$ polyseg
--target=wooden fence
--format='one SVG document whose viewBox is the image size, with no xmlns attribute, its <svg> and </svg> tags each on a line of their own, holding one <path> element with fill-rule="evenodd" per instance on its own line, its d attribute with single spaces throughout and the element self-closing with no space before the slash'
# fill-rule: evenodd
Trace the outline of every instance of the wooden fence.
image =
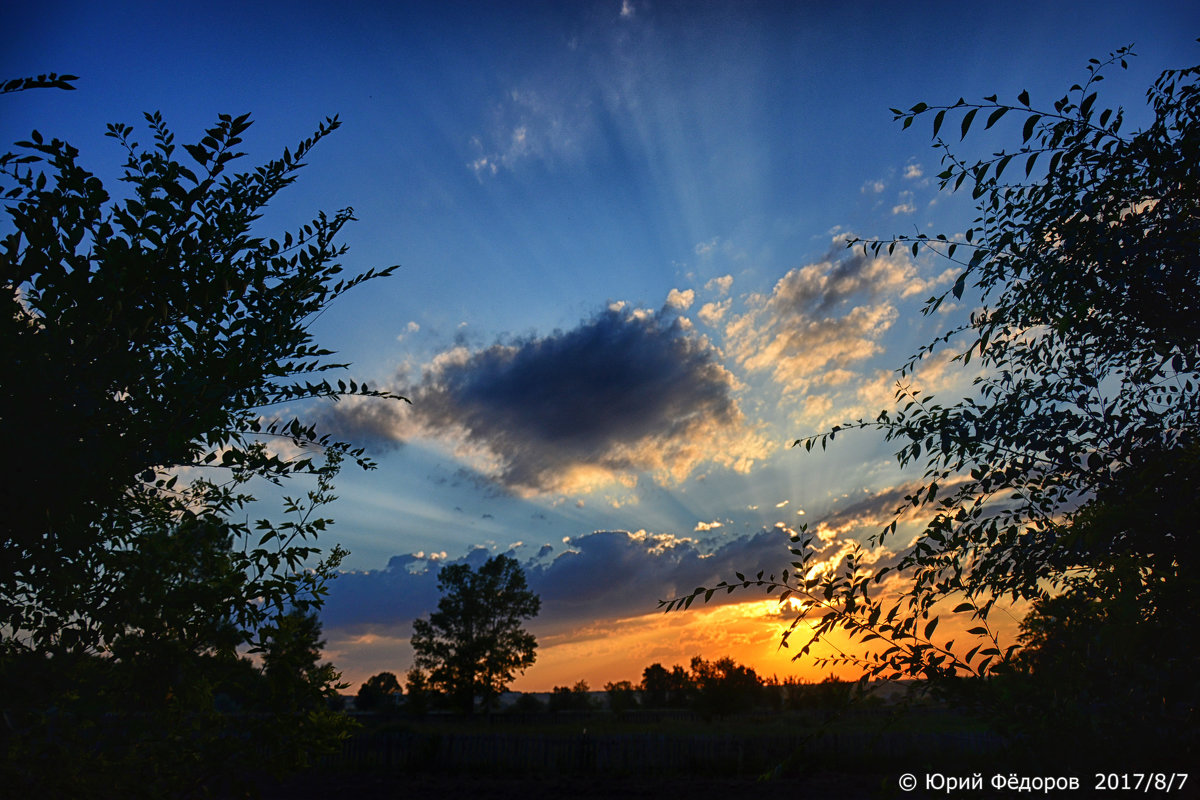
<svg viewBox="0 0 1200 800">
<path fill-rule="evenodd" d="M 761 773 L 783 763 L 799 759 L 810 763 L 869 759 L 874 762 L 912 763 L 933 756 L 943 763 L 960 757 L 985 754 L 998 748 L 1001 740 L 989 733 L 959 732 L 946 733 L 854 732 L 830 733 L 817 738 L 796 735 L 668 734 L 642 733 L 597 734 L 536 733 L 513 730 L 445 733 L 400 731 L 358 735 L 345 742 L 341 755 L 330 758 L 326 765 L 337 768 L 528 775 L 565 774 L 643 775 L 709 774 L 734 775 Z"/>
</svg>

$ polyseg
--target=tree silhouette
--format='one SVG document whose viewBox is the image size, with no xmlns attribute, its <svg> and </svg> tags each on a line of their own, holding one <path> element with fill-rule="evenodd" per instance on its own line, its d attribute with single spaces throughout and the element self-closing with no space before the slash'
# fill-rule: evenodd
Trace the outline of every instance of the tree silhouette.
<svg viewBox="0 0 1200 800">
<path fill-rule="evenodd" d="M 31 796 L 80 795 L 89 785 L 169 797 L 225 780 L 242 769 L 303 763 L 309 750 L 337 740 L 343 723 L 316 710 L 299 726 L 288 715 L 328 689 L 335 675 L 306 658 L 281 661 L 285 638 L 310 656 L 320 633 L 309 623 L 344 552 L 335 547 L 321 561 L 316 539 L 331 523 L 315 512 L 333 499 L 332 482 L 345 457 L 370 468 L 362 453 L 295 418 L 271 416 L 286 404 L 347 394 L 393 397 L 353 382 L 317 380 L 314 374 L 342 367 L 314 342 L 307 327 L 334 299 L 366 280 L 390 274 L 391 268 L 340 280 L 338 233 L 352 218 L 350 209 L 318 218 L 276 241 L 252 229 L 270 200 L 294 180 L 311 148 L 339 126 L 335 117 L 278 159 L 239 174 L 229 172 L 251 120 L 225 115 L 194 144 L 179 145 L 159 114 L 146 114 L 151 146 L 139 145 L 131 125 L 111 124 L 106 135 L 125 153 L 124 188 L 117 200 L 79 163 L 76 147 L 35 131 L 0 160 L 4 213 L 0 253 L 6 309 L 0 316 L 0 354 L 8 371 L 0 391 L 0 443 L 22 459 L 0 488 L 0 673 L 5 685 L 29 688 L 3 693 L 4 718 L 20 735 L 7 740 L 0 779 Z M 214 697 L 236 679 L 239 647 L 263 653 L 278 708 L 254 722 L 257 752 L 232 748 L 228 720 L 214 713 Z M 294 476 L 309 484 L 302 496 L 284 498 L 285 521 L 251 518 L 251 480 L 281 484 Z M 6 82 L 4 91 L 70 84 L 71 75 Z M 113 736 L 111 711 L 136 710 Z"/>
<path fill-rule="evenodd" d="M 491 557 L 475 571 L 467 564 L 446 565 L 439 573 L 438 584 L 442 594 L 437 610 L 427 619 L 415 619 L 412 641 L 417 666 L 429 671 L 429 684 L 449 697 L 463 713 L 472 714 L 478 697 L 486 704 L 503 692 L 514 677 L 535 662 L 536 639 L 522 627 L 523 621 L 536 616 L 540 609 L 540 599 L 528 589 L 524 574 L 515 558 L 504 555 Z"/>
<path fill-rule="evenodd" d="M 356 696 L 356 709 L 361 711 L 376 710 L 393 710 L 398 707 L 400 697 L 402 693 L 402 687 L 395 673 L 385 671 L 370 677 L 362 683 Z"/>
<path fill-rule="evenodd" d="M 800 621 L 813 616 L 812 637 L 800 649 L 801 656 L 826 635 L 841 630 L 866 648 L 818 663 L 858 663 L 866 677 L 920 677 L 953 687 L 959 675 L 991 676 L 1012 671 L 1018 642 L 1003 646 L 988 616 L 1001 599 L 1036 601 L 1033 632 L 1055 594 L 1090 612 L 1050 629 L 1078 645 L 1099 635 L 1098 620 L 1121 620 L 1156 632 L 1156 646 L 1123 671 L 1121 680 L 1141 686 L 1140 700 L 1122 691 L 1097 708 L 1122 709 L 1108 720 L 1128 743 L 1158 753 L 1194 748 L 1195 675 L 1200 659 L 1187 627 L 1200 609 L 1197 575 L 1196 499 L 1200 492 L 1200 271 L 1200 67 L 1164 72 L 1146 92 L 1152 121 L 1140 131 L 1124 132 L 1124 110 L 1099 107 L 1097 87 L 1107 70 L 1124 66 L 1131 52 L 1124 48 L 1087 66 L 1087 79 L 1048 107 L 1036 107 L 1026 91 L 1009 104 L 995 97 L 893 111 L 904 127 L 930 116 L 936 145 L 943 153 L 942 190 L 970 189 L 979 215 L 962 237 L 927 234 L 853 243 L 871 255 L 906 248 L 957 263 L 962 269 L 951 289 L 926 301 L 926 315 L 960 299 L 976 309 L 899 368 L 898 407 L 795 443 L 821 449 L 849 429 L 871 429 L 898 443 L 898 463 L 923 468 L 922 478 L 873 544 L 890 541 L 903 514 L 924 511 L 928 522 L 897 565 L 906 589 L 897 603 L 872 590 L 890 569 L 871 570 L 862 550 L 850 553 L 836 569 L 812 578 L 811 536 L 801 531 L 791 552 L 799 559 L 777 575 L 744 577 L 662 603 L 669 611 L 721 590 L 758 586 L 801 601 Z M 977 370 L 970 396 L 946 404 L 914 387 L 924 360 L 944 347 L 958 348 L 954 361 Z M 984 129 L 1019 119 L 1020 145 L 975 162 L 963 161 L 938 135 L 947 124 L 964 138 L 985 118 Z M 965 648 L 938 627 L 940 602 L 969 617 Z M 1026 663 L 1046 669 L 1053 646 L 1026 638 L 1039 654 Z M 1105 658 L 1090 662 L 1076 646 L 1078 671 L 1104 670 Z M 1139 727 L 1124 726 L 1129 702 L 1141 703 Z M 991 702 L 996 714 L 1007 700 Z"/>
<path fill-rule="evenodd" d="M 642 702 L 644 706 L 653 708 L 682 707 L 687 704 L 690 695 L 695 689 L 692 676 L 680 665 L 676 665 L 669 671 L 658 662 L 645 667 L 640 687 Z"/>
</svg>

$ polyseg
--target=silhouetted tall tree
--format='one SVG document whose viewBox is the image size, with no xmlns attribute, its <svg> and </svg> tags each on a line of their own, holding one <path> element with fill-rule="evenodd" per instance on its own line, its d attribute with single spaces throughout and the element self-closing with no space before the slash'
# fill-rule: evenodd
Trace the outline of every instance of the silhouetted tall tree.
<svg viewBox="0 0 1200 800">
<path fill-rule="evenodd" d="M 316 610 L 343 552 L 335 546 L 322 561 L 316 539 L 331 522 L 314 513 L 333 498 L 332 481 L 346 456 L 369 468 L 361 452 L 297 419 L 270 416 L 285 404 L 346 394 L 392 396 L 351 382 L 315 380 L 312 374 L 338 368 L 307 330 L 312 320 L 335 299 L 361 282 L 391 273 L 391 268 L 339 280 L 343 250 L 334 240 L 352 212 L 319 217 L 278 241 L 252 230 L 267 204 L 294 179 L 312 147 L 339 126 L 335 117 L 279 158 L 251 171 L 231 174 L 249 118 L 224 115 L 194 144 L 179 145 L 158 114 L 146 114 L 151 146 L 138 144 L 130 125 L 110 124 L 107 134 L 125 154 L 124 189 L 117 200 L 79 163 L 76 147 L 35 131 L 0 160 L 3 202 L 0 261 L 6 308 L 0 316 L 0 354 L 7 373 L 0 387 L 0 443 L 21 462 L 0 484 L 0 675 L 11 690 L 0 694 L 9 731 L 0 767 L 3 784 L 31 796 L 79 796 L 87 786 L 171 797 L 221 779 L 253 761 L 255 769 L 303 762 L 307 750 L 336 740 L 342 723 L 315 711 L 301 727 L 283 716 L 256 718 L 257 751 L 232 748 L 227 720 L 213 713 L 214 699 L 242 647 L 266 653 L 272 685 L 290 708 L 309 690 L 326 691 L 334 673 L 273 657 L 286 629 Z M 295 475 L 311 484 L 302 498 L 285 498 L 286 521 L 249 521 L 251 479 L 280 483 Z M 123 707 L 141 711 L 110 736 L 104 714 Z M 3 90 L 59 85 L 70 76 L 4 83 Z M 280 442 L 295 446 L 298 458 L 272 446 Z"/>
<path fill-rule="evenodd" d="M 946 310 L 946 301 L 964 300 L 968 316 L 911 357 L 899 370 L 898 407 L 797 442 L 822 448 L 849 429 L 875 429 L 899 444 L 898 462 L 924 470 L 920 480 L 874 543 L 890 540 L 902 515 L 925 511 L 927 524 L 898 564 L 907 589 L 898 603 L 871 591 L 888 569 L 872 571 L 859 550 L 819 577 L 807 578 L 814 561 L 810 535 L 801 533 L 792 552 L 799 559 L 778 575 L 745 577 L 663 603 L 677 609 L 716 590 L 757 586 L 803 601 L 798 619 L 818 614 L 801 655 L 828 633 L 842 632 L 866 646 L 866 654 L 831 660 L 855 662 L 871 677 L 922 677 L 950 687 L 958 675 L 990 676 L 1011 671 L 1019 641 L 1004 647 L 988 618 L 997 601 L 1023 599 L 1037 602 L 1027 635 L 1043 627 L 1056 604 L 1082 612 L 1049 629 L 1076 649 L 1078 671 L 1100 673 L 1051 688 L 1065 692 L 1089 685 L 1114 685 L 1103 673 L 1116 660 L 1085 658 L 1084 641 L 1101 645 L 1101 619 L 1116 623 L 1129 647 L 1141 640 L 1134 631 L 1156 631 L 1155 646 L 1122 667 L 1124 689 L 1098 704 L 1080 692 L 1075 706 L 1110 715 L 1092 724 L 1121 732 L 1123 745 L 1104 750 L 1102 736 L 1079 750 L 1092 759 L 1127 754 L 1129 746 L 1151 754 L 1197 750 L 1195 680 L 1200 658 L 1190 627 L 1200 608 L 1196 500 L 1200 492 L 1200 246 L 1200 67 L 1163 72 L 1146 93 L 1151 121 L 1141 130 L 1125 131 L 1125 109 L 1101 108 L 1097 88 L 1106 70 L 1127 67 L 1128 47 L 1087 65 L 1087 78 L 1049 106 L 1036 105 L 1026 91 L 1009 103 L 995 97 L 892 111 L 905 127 L 929 117 L 944 168 L 939 177 L 943 191 L 969 187 L 979 215 L 962 236 L 918 235 L 856 243 L 869 255 L 905 248 L 948 260 L 962 268 L 951 289 L 926 301 L 925 314 Z M 925 359 L 947 346 L 958 349 L 953 361 L 976 369 L 970 395 L 946 404 L 913 386 Z M 938 136 L 944 125 L 967 134 L 1018 119 L 1020 144 L 975 161 L 963 160 Z M 935 604 L 952 597 L 974 645 L 941 629 Z M 1033 668 L 1049 670 L 1059 649 L 1048 640 L 1028 639 Z M 1049 753 L 1064 737 L 1042 738 Z"/>
<path fill-rule="evenodd" d="M 448 565 L 439 572 L 438 585 L 442 594 L 437 610 L 427 619 L 415 620 L 412 641 L 418 667 L 428 670 L 431 685 L 451 698 L 458 708 L 469 715 L 474 710 L 476 698 L 481 698 L 485 704 L 503 692 L 511 680 L 535 662 L 536 639 L 522 627 L 524 621 L 538 615 L 541 600 L 528 588 L 524 574 L 515 558 L 504 555 L 490 558 L 476 570 L 465 564 Z"/>
</svg>

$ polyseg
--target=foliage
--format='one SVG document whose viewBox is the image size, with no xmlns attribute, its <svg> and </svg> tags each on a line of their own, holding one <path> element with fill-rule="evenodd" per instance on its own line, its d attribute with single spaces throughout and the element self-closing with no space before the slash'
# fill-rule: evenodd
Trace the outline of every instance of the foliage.
<svg viewBox="0 0 1200 800">
<path fill-rule="evenodd" d="M 59 794 L 107 792 L 173 796 L 199 790 L 251 764 L 260 769 L 303 763 L 311 747 L 338 735 L 340 723 L 323 717 L 314 700 L 327 692 L 337 673 L 314 662 L 320 629 L 305 621 L 317 609 L 343 552 L 336 547 L 320 562 L 316 539 L 331 522 L 315 513 L 333 499 L 332 481 L 346 456 L 371 467 L 361 453 L 294 418 L 266 416 L 286 404 L 350 394 L 392 397 L 359 384 L 312 379 L 314 374 L 340 367 L 313 340 L 307 327 L 334 299 L 366 280 L 390 274 L 394 267 L 340 280 L 342 247 L 333 242 L 352 212 L 319 217 L 279 242 L 251 232 L 269 201 L 294 180 L 312 146 L 339 126 L 335 117 L 281 157 L 251 171 L 229 175 L 250 118 L 222 115 L 197 143 L 181 146 L 191 165 L 177 159 L 174 137 L 158 114 L 147 114 L 153 146 L 139 146 L 129 125 L 110 125 L 107 133 L 126 153 L 123 197 L 112 199 L 101 181 L 78 164 L 76 148 L 36 132 L 0 160 L 6 226 L 0 250 L 7 309 L 0 317 L 0 353 L 9 372 L 0 389 L 0 441 L 22 461 L 0 487 L 0 669 L 6 685 L 30 688 L 5 692 L 4 777 L 19 787 L 56 779 Z M 270 693 L 254 726 L 261 753 L 246 753 L 230 736 L 231 720 L 213 711 L 217 697 L 249 699 L 239 648 L 262 654 Z M 313 488 L 283 500 L 286 521 L 250 520 L 252 480 L 277 483 L 301 475 Z M 50 76 L 15 88 L 73 80 Z"/>
<path fill-rule="evenodd" d="M 584 680 L 580 680 L 571 687 L 563 686 L 553 687 L 549 700 L 549 710 L 553 712 L 574 711 L 592 711 L 595 707 L 593 701 L 589 684 Z"/>
<path fill-rule="evenodd" d="M 414 665 L 406 674 L 405 691 L 407 695 L 406 708 L 409 713 L 416 716 L 424 715 L 428 711 L 433 699 L 433 694 L 426 673 Z"/>
<path fill-rule="evenodd" d="M 42 88 L 56 88 L 64 90 L 76 90 L 72 83 L 79 78 L 73 75 L 60 75 L 52 73 L 31 77 L 26 77 L 6 80 L 0 83 L 0 94 Z"/>
<path fill-rule="evenodd" d="M 691 675 L 680 665 L 676 665 L 669 671 L 659 663 L 656 662 L 645 668 L 640 686 L 642 705 L 652 708 L 681 707 L 686 705 L 695 689 Z"/>
<path fill-rule="evenodd" d="M 262 648 L 263 673 L 266 678 L 274 707 L 291 711 L 306 711 L 325 707 L 329 698 L 346 685 L 338 683 L 340 676 L 331 663 L 319 664 L 325 643 L 321 638 L 321 624 L 315 612 L 294 611 L 277 616 L 263 628 L 265 642 Z"/>
<path fill-rule="evenodd" d="M 515 559 L 504 554 L 490 558 L 476 570 L 465 564 L 448 565 L 439 572 L 438 585 L 442 593 L 437 610 L 427 619 L 414 620 L 412 642 L 418 667 L 429 670 L 430 686 L 450 697 L 459 709 L 468 714 L 473 713 L 476 697 L 486 704 L 503 692 L 516 675 L 535 663 L 536 639 L 522 627 L 523 621 L 535 617 L 540 609 L 540 599 L 528 589 L 524 573 Z"/>
<path fill-rule="evenodd" d="M 357 693 L 355 706 L 358 711 L 390 710 L 398 707 L 402 689 L 400 682 L 394 673 L 386 671 L 370 677 L 362 683 Z"/>
<path fill-rule="evenodd" d="M 762 684 L 754 669 L 736 663 L 728 656 L 709 662 L 697 655 L 690 663 L 693 682 L 696 688 L 698 709 L 704 713 L 723 717 L 736 712 L 753 708 L 758 704 L 761 694 Z"/>
<path fill-rule="evenodd" d="M 1073 635 L 1090 641 L 1097 620 L 1130 615 L 1156 621 L 1163 660 L 1141 659 L 1122 676 L 1147 687 L 1176 685 L 1174 677 L 1198 666 L 1186 627 L 1195 614 L 1197 454 L 1200 430 L 1200 283 L 1196 267 L 1200 243 L 1200 67 L 1163 72 L 1147 93 L 1152 122 L 1140 131 L 1124 132 L 1125 110 L 1099 108 L 1097 87 L 1107 69 L 1126 66 L 1127 47 L 1087 67 L 1088 79 L 1047 108 L 1035 107 L 1025 91 L 1011 104 L 997 98 L 893 111 L 904 127 L 930 116 L 937 148 L 943 152 L 942 190 L 970 189 L 979 215 L 962 237 L 921 235 L 857 243 L 870 255 L 905 248 L 947 259 L 963 267 L 951 289 L 926 301 L 926 315 L 948 307 L 946 301 L 977 300 L 980 307 L 916 354 L 899 370 L 898 409 L 840 426 L 795 444 L 823 448 L 845 429 L 874 429 L 898 444 L 898 463 L 923 468 L 923 478 L 873 544 L 894 537 L 902 514 L 926 514 L 925 528 L 897 564 L 906 586 L 896 603 L 873 590 L 889 569 L 871 570 L 862 551 L 853 552 L 834 570 L 816 571 L 807 534 L 798 535 L 790 571 L 729 582 L 663 603 L 669 611 L 721 590 L 758 586 L 801 601 L 801 618 L 813 618 L 814 635 L 799 653 L 839 629 L 868 649 L 832 660 L 860 664 L 867 677 L 987 676 L 1009 671 L 1016 644 L 1002 649 L 988 616 L 1002 598 L 1046 603 L 1056 593 L 1098 604 Z M 972 395 L 946 405 L 910 386 L 924 360 L 944 346 L 957 350 L 956 362 L 978 370 Z M 963 139 L 986 116 L 985 129 L 1019 117 L 1021 144 L 969 164 L 937 135 L 951 118 Z M 971 618 L 969 650 L 936 633 L 942 601 Z M 1188 705 L 1190 692 L 1157 699 L 1171 707 Z"/>
<path fill-rule="evenodd" d="M 636 689 L 631 681 L 607 682 L 604 687 L 607 696 L 609 709 L 616 714 L 636 708 L 638 704 Z"/>
</svg>

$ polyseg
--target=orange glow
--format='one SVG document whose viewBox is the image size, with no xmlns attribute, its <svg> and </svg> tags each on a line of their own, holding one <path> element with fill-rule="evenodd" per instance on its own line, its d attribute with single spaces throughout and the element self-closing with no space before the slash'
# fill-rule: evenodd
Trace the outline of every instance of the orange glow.
<svg viewBox="0 0 1200 800">
<path fill-rule="evenodd" d="M 779 648 L 781 637 L 794 618 L 793 602 L 782 605 L 775 599 L 761 599 L 712 607 L 694 606 L 689 610 L 667 614 L 657 613 L 609 621 L 601 621 L 554 635 L 540 635 L 536 663 L 510 685 L 513 691 L 547 692 L 556 686 L 571 686 L 583 679 L 594 690 L 601 690 L 606 683 L 627 680 L 637 685 L 646 667 L 657 662 L 668 668 L 676 664 L 687 667 L 695 655 L 710 660 L 727 656 L 755 670 L 761 678 L 798 678 L 815 683 L 832 674 L 845 679 L 857 678 L 861 674 L 855 666 L 817 668 L 814 658 L 838 656 L 838 648 L 847 653 L 861 652 L 861 646 L 849 641 L 844 634 L 835 634 L 798 661 L 791 660 L 808 639 L 805 622 L 792 633 L 788 649 Z M 406 638 L 367 634 L 330 642 L 325 655 L 339 666 L 354 664 L 356 668 L 342 673 L 353 693 L 361 681 L 383 670 L 392 671 L 401 678 L 412 664 L 412 654 Z M 940 644 L 947 639 L 957 639 L 955 650 L 961 653 L 980 641 L 964 631 L 978 623 L 965 614 L 952 615 L 946 605 L 936 638 Z M 992 625 L 1000 630 L 1003 643 L 1012 643 L 1020 613 L 1002 609 L 993 614 Z"/>
<path fill-rule="evenodd" d="M 801 630 L 793 634 L 791 650 L 779 648 L 781 635 L 793 619 L 776 600 L 766 599 L 667 614 L 657 613 L 595 625 L 592 629 L 540 640 L 538 662 L 512 685 L 515 691 L 545 691 L 583 679 L 594 689 L 602 689 L 605 683 L 626 680 L 638 683 L 646 666 L 658 662 L 669 668 L 676 664 L 687 667 L 694 656 L 712 659 L 727 656 L 754 669 L 762 678 L 795 676 L 808 680 L 819 680 L 831 672 L 815 668 L 811 656 L 792 662 L 793 653 L 806 641 Z M 833 655 L 832 647 L 814 648 L 814 655 Z M 852 669 L 842 669 L 842 677 L 855 676 Z"/>
</svg>

